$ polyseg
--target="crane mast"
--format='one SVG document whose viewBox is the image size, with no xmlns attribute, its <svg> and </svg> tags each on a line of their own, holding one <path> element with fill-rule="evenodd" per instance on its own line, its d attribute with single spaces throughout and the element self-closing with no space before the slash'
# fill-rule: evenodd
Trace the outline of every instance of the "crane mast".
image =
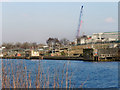
<svg viewBox="0 0 120 90">
<path fill-rule="evenodd" d="M 80 14 L 78 27 L 76 38 L 78 38 L 80 35 L 80 30 L 82 21 L 81 18 L 82 18 L 83 6 L 81 6 Z"/>
</svg>

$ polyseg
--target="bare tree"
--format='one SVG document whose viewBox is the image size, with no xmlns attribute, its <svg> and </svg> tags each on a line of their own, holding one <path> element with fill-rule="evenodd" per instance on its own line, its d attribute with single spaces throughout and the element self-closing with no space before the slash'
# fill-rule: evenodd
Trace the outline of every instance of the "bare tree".
<svg viewBox="0 0 120 90">
<path fill-rule="evenodd" d="M 56 38 L 49 38 L 46 42 L 48 46 L 52 47 L 51 46 L 53 45 L 55 48 L 56 45 L 60 45 L 61 44 L 59 40 Z"/>
<path fill-rule="evenodd" d="M 70 41 L 68 39 L 64 38 L 60 40 L 60 43 L 65 46 L 68 45 L 69 45 Z"/>
<path fill-rule="evenodd" d="M 13 49 L 14 48 L 14 44 L 12 43 L 4 43 L 1 45 L 7 48 L 5 49 Z"/>
<path fill-rule="evenodd" d="M 36 42 L 32 43 L 31 42 L 31 46 L 34 48 L 38 48 L 38 46 Z"/>
<path fill-rule="evenodd" d="M 15 44 L 15 48 L 21 48 L 22 47 L 22 43 L 18 42 L 16 43 Z"/>
<path fill-rule="evenodd" d="M 26 42 L 24 42 L 21 47 L 21 48 L 25 49 L 29 49 L 31 47 L 30 43 Z"/>
</svg>

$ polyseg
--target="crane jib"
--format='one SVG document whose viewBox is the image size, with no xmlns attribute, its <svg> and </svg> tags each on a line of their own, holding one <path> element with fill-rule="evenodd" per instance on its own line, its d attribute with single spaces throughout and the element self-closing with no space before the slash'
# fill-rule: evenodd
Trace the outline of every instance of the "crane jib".
<svg viewBox="0 0 120 90">
<path fill-rule="evenodd" d="M 83 8 L 83 6 L 81 6 L 80 14 L 78 27 L 77 34 L 78 35 L 75 37 L 79 37 L 81 25 L 82 20 L 81 20 Z"/>
</svg>

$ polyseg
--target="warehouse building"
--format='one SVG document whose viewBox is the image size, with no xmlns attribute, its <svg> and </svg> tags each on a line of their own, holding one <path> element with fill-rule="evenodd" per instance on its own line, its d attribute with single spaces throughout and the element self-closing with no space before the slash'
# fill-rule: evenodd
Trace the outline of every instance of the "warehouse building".
<svg viewBox="0 0 120 90">
<path fill-rule="evenodd" d="M 95 43 L 108 42 L 113 42 L 118 41 L 118 32 L 106 32 L 102 33 L 92 33 L 94 34 L 90 36 L 88 35 L 89 36 L 85 35 L 81 36 L 82 37 L 77 38 L 77 43 L 78 45 L 87 44 Z"/>
</svg>

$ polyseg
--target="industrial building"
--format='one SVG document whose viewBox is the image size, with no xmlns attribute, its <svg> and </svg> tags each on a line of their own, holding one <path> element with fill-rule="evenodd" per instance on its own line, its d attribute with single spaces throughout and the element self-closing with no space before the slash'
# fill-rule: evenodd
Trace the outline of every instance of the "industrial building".
<svg viewBox="0 0 120 90">
<path fill-rule="evenodd" d="M 78 38 L 77 39 L 77 43 L 78 45 L 87 44 L 95 43 L 108 42 L 113 42 L 118 41 L 118 32 L 105 32 L 103 33 L 92 33 L 94 34 L 90 36 L 84 35 Z"/>
<path fill-rule="evenodd" d="M 118 48 L 112 48 L 100 49 L 86 48 L 87 49 L 83 49 L 83 56 L 85 60 L 91 60 L 95 61 L 108 60 L 113 60 L 111 61 L 116 60 L 120 60 L 120 55 L 119 57 L 120 53 L 120 49 Z"/>
<path fill-rule="evenodd" d="M 105 42 L 118 41 L 118 32 L 105 32 L 103 33 L 93 33 L 92 37 L 91 35 L 92 38 L 90 38 L 94 41 L 92 42 Z"/>
</svg>

